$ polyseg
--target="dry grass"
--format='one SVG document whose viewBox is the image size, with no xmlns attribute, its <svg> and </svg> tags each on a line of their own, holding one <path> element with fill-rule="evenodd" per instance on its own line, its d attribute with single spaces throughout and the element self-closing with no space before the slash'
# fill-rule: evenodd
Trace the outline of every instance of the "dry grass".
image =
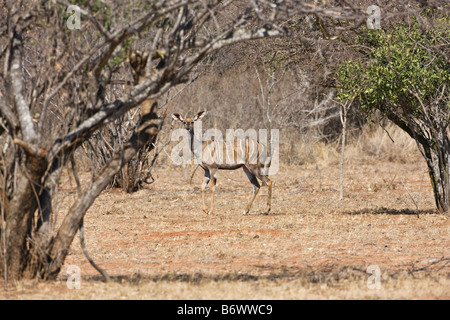
<svg viewBox="0 0 450 320">
<path fill-rule="evenodd" d="M 269 215 L 260 214 L 264 207 L 266 190 L 262 189 L 249 216 L 240 215 L 247 200 L 251 187 L 242 171 L 220 172 L 216 194 L 216 214 L 207 217 L 201 210 L 200 184 L 202 179 L 201 169 L 197 171 L 191 186 L 186 181 L 194 168 L 155 168 L 156 183 L 134 194 L 127 194 L 114 190 L 103 193 L 89 211 L 85 219 L 87 242 L 91 255 L 114 279 L 113 283 L 103 283 L 84 257 L 77 240 L 73 244 L 65 265 L 78 265 L 81 269 L 82 282 L 80 290 L 69 290 L 66 285 L 67 273 L 63 270 L 60 280 L 54 283 L 22 282 L 0 287 L 0 298 L 7 299 L 275 299 L 449 299 L 450 275 L 450 252 L 449 221 L 443 216 L 435 213 L 431 190 L 423 162 L 405 164 L 373 161 L 367 165 L 351 163 L 347 165 L 345 175 L 345 200 L 338 201 L 338 168 L 333 165 L 322 168 L 322 190 L 319 190 L 315 165 L 283 166 L 274 178 L 273 212 Z M 75 195 L 75 183 L 65 176 L 58 206 L 60 220 Z M 381 271 L 381 290 L 371 290 L 365 285 L 370 275 L 365 272 L 370 265 L 377 265 Z"/>
<path fill-rule="evenodd" d="M 345 153 L 345 159 L 347 164 L 371 164 L 375 165 L 379 162 L 388 162 L 401 163 L 405 164 L 417 161 L 423 161 L 415 141 L 399 128 L 392 124 L 388 124 L 384 129 L 377 125 L 367 126 L 349 133 L 348 142 Z M 318 133 L 314 132 L 310 134 L 300 134 L 294 130 L 283 130 L 280 134 L 280 162 L 284 163 L 301 165 L 306 164 L 313 164 L 317 163 L 320 168 L 325 167 L 339 165 L 341 147 L 339 139 L 331 144 L 320 140 L 316 142 Z"/>
<path fill-rule="evenodd" d="M 230 299 L 244 299 L 248 300 L 259 299 L 283 299 L 287 300 L 308 299 L 449 299 L 449 279 L 428 274 L 410 275 L 405 273 L 392 275 L 384 275 L 380 290 L 371 290 L 367 288 L 366 282 L 368 276 L 358 271 L 341 271 L 328 276 L 320 275 L 299 275 L 288 278 L 258 278 L 244 279 L 238 277 L 218 278 L 207 278 L 195 280 L 181 280 L 177 278 L 163 280 L 148 278 L 132 279 L 122 278 L 110 283 L 91 280 L 82 280 L 80 290 L 69 290 L 63 281 L 49 284 L 45 283 L 24 282 L 4 288 L 1 292 L 1 297 L 5 299 L 84 299 L 88 300 L 105 299 L 194 299 L 198 300 L 207 299 L 225 300 Z"/>
</svg>

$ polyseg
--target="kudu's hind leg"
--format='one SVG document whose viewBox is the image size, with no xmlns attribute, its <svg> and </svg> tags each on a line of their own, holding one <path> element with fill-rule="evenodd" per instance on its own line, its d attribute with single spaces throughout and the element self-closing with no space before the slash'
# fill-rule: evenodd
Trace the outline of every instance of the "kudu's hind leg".
<svg viewBox="0 0 450 320">
<path fill-rule="evenodd" d="M 244 171 L 246 174 L 253 187 L 253 191 L 248 204 L 246 208 L 243 213 L 244 215 L 248 214 L 255 199 L 259 191 L 260 187 L 260 185 L 255 175 L 246 167 L 244 167 Z"/>
<path fill-rule="evenodd" d="M 261 178 L 263 185 L 267 185 L 268 189 L 268 193 L 267 206 L 266 213 L 269 213 L 271 209 L 271 203 L 272 191 L 272 187 L 273 183 L 272 182 L 267 176 L 263 175 L 262 174 Z"/>
</svg>

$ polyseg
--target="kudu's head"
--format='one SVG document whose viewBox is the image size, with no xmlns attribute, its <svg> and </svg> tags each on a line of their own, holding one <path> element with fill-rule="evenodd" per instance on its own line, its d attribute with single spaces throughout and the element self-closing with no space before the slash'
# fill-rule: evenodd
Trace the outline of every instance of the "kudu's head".
<svg viewBox="0 0 450 320">
<path fill-rule="evenodd" d="M 195 133 L 194 132 L 194 122 L 198 120 L 203 118 L 206 114 L 206 111 L 202 111 L 192 118 L 188 118 L 184 119 L 180 114 L 172 114 L 172 118 L 177 121 L 182 122 L 184 125 L 186 130 L 191 134 Z"/>
</svg>

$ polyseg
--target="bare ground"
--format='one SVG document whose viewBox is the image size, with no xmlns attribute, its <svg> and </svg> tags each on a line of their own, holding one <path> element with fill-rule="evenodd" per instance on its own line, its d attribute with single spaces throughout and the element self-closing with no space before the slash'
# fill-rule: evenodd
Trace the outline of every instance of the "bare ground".
<svg viewBox="0 0 450 320">
<path fill-rule="evenodd" d="M 347 166 L 345 173 L 345 200 L 338 201 L 338 167 L 330 166 L 321 170 L 321 184 L 315 166 L 298 166 L 284 167 L 272 178 L 275 183 L 272 210 L 269 215 L 261 214 L 265 206 L 267 190 L 263 187 L 249 215 L 244 217 L 241 213 L 248 199 L 251 187 L 242 170 L 219 172 L 214 215 L 206 216 L 201 209 L 200 184 L 202 180 L 202 169 L 197 170 L 191 185 L 188 181 L 193 168 L 155 168 L 155 183 L 134 194 L 128 194 L 115 190 L 104 191 L 86 215 L 85 224 L 87 246 L 93 259 L 113 277 L 113 283 L 104 283 L 82 254 L 78 241 L 74 241 L 65 266 L 79 266 L 82 278 L 81 290 L 70 290 L 65 281 L 70 275 L 63 269 L 60 280 L 52 283 L 24 282 L 0 286 L 0 299 L 34 298 L 39 299 L 73 298 L 78 299 L 275 299 L 450 299 L 450 251 L 449 222 L 446 217 L 435 212 L 431 188 L 425 166 L 419 162 L 415 164 L 379 163 Z M 67 175 L 61 185 L 62 192 L 57 206 L 59 222 L 76 193 L 74 181 Z M 367 283 L 372 281 L 369 265 L 381 271 L 380 289 L 372 289 Z"/>
</svg>

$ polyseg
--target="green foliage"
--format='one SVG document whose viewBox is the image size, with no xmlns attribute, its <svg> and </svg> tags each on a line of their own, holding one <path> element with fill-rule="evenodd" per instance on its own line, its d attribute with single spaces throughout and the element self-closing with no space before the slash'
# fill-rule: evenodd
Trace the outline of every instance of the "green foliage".
<svg viewBox="0 0 450 320">
<path fill-rule="evenodd" d="M 430 105 L 436 95 L 436 90 L 445 84 L 447 89 L 450 85 L 449 64 L 444 55 L 438 48 L 449 39 L 449 31 L 444 27 L 431 30 L 422 30 L 417 23 L 407 24 L 402 22 L 390 31 L 376 30 L 367 30 L 364 36 L 356 38 L 357 46 L 369 49 L 365 56 L 355 61 L 350 61 L 340 67 L 336 75 L 336 79 L 338 91 L 337 99 L 341 101 L 358 101 L 361 106 L 369 115 L 376 109 L 380 110 L 386 114 L 403 112 L 420 118 L 423 111 L 418 99 L 414 95 L 418 95 L 425 105 Z M 443 26 L 448 25 L 444 20 Z"/>
<path fill-rule="evenodd" d="M 120 65 L 123 61 L 125 61 L 131 49 L 133 42 L 137 39 L 136 35 L 131 37 L 124 40 L 121 46 L 119 51 L 113 57 L 110 62 L 110 66 L 112 67 L 116 67 Z"/>
</svg>

